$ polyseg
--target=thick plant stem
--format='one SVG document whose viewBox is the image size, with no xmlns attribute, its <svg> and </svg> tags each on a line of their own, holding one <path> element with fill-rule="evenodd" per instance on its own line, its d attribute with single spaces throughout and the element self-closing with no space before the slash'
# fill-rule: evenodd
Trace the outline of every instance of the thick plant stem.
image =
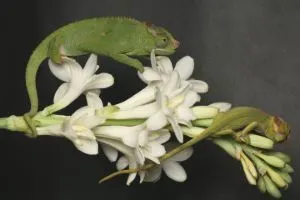
<svg viewBox="0 0 300 200">
<path fill-rule="evenodd" d="M 190 140 L 174 149 L 170 151 L 161 157 L 160 156 L 160 160 L 161 162 L 171 157 L 189 147 L 206 138 L 211 135 L 211 132 L 209 131 L 203 131 L 202 133 Z M 153 167 L 157 164 L 154 163 L 150 163 L 142 167 L 134 169 L 122 170 L 111 174 L 105 177 L 98 182 L 101 183 L 110 179 L 116 176 L 123 174 L 136 173 L 134 172 L 144 171 Z"/>
<path fill-rule="evenodd" d="M 2 129 L 6 129 L 7 127 L 7 118 L 0 118 L 0 128 Z"/>
</svg>

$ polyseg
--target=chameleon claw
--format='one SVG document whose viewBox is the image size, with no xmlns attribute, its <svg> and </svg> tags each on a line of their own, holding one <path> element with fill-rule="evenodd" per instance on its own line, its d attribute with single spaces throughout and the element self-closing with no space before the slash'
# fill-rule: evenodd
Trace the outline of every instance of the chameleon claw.
<svg viewBox="0 0 300 200">
<path fill-rule="evenodd" d="M 27 113 L 25 114 L 24 115 L 24 119 L 26 123 L 28 126 L 29 130 L 26 135 L 31 138 L 36 138 L 38 136 L 37 132 L 36 127 L 33 122 L 32 117 Z"/>
</svg>

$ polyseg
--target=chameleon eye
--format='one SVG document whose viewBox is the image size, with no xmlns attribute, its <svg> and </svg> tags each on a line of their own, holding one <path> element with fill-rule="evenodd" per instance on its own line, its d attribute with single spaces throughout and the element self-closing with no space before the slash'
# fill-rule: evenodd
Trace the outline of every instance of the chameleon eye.
<svg viewBox="0 0 300 200">
<path fill-rule="evenodd" d="M 162 48 L 166 47 L 168 42 L 168 38 L 166 37 L 161 37 L 163 36 L 159 37 L 156 39 L 156 45 L 158 48 Z"/>
</svg>

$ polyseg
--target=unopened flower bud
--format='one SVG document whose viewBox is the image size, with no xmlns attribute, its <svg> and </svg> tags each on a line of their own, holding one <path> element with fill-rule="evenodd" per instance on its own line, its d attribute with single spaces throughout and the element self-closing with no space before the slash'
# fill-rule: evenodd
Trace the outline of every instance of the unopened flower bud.
<svg viewBox="0 0 300 200">
<path fill-rule="evenodd" d="M 284 153 L 280 152 L 271 152 L 267 154 L 270 155 L 275 156 L 283 160 L 284 162 L 289 163 L 291 162 L 291 160 L 290 156 Z"/>
<path fill-rule="evenodd" d="M 294 171 L 294 169 L 288 164 L 287 164 L 283 167 L 285 168 L 280 169 L 284 172 L 289 173 L 293 173 Z"/>
<path fill-rule="evenodd" d="M 259 190 L 263 193 L 267 192 L 266 191 L 266 185 L 263 178 L 260 176 L 258 180 L 258 185 L 257 183 Z"/>
<path fill-rule="evenodd" d="M 249 183 L 250 184 L 252 185 L 256 185 L 256 180 L 251 173 L 247 165 L 245 160 L 244 160 L 242 156 L 241 160 L 242 166 L 246 177 Z"/>
<path fill-rule="evenodd" d="M 270 167 L 268 167 L 267 170 L 268 175 L 269 175 L 272 180 L 277 186 L 281 188 L 287 186 L 287 184 L 281 176 L 280 174 L 275 171 Z"/>
<path fill-rule="evenodd" d="M 286 183 L 291 184 L 292 183 L 292 179 L 290 175 L 288 173 L 280 171 L 276 172 L 279 173 L 282 178 L 283 178 Z"/>
<path fill-rule="evenodd" d="M 270 178 L 266 175 L 264 176 L 263 176 L 267 191 L 270 195 L 276 198 L 280 198 L 282 196 L 281 193 L 277 187 Z"/>
<path fill-rule="evenodd" d="M 208 127 L 213 123 L 214 119 L 199 119 L 192 121 L 192 123 L 194 126 L 207 127 Z"/>
<path fill-rule="evenodd" d="M 279 158 L 275 156 L 271 156 L 263 154 L 259 152 L 255 152 L 254 154 L 262 159 L 267 163 L 270 165 L 274 166 L 275 167 L 282 168 L 284 167 L 286 163 L 282 160 Z"/>
<path fill-rule="evenodd" d="M 206 130 L 204 128 L 196 127 L 182 127 L 182 130 L 185 134 L 186 135 L 192 138 L 197 136 L 199 135 L 204 131 Z"/>
<path fill-rule="evenodd" d="M 219 113 L 219 109 L 214 107 L 206 106 L 196 106 L 192 108 L 192 110 L 194 114 L 197 118 L 198 119 L 204 119 L 213 118 Z"/>
<path fill-rule="evenodd" d="M 237 158 L 236 154 L 236 150 L 234 146 L 229 140 L 221 139 L 214 139 L 213 142 L 223 149 L 225 151 L 231 156 L 234 158 Z"/>
<path fill-rule="evenodd" d="M 272 149 L 274 144 L 274 143 L 271 139 L 261 136 L 254 134 L 249 134 L 248 136 L 249 140 L 249 144 L 252 146 L 259 148 L 268 149 Z"/>
<path fill-rule="evenodd" d="M 257 171 L 252 161 L 242 152 L 241 151 L 241 156 L 244 160 L 251 174 L 254 178 L 257 178 Z"/>
</svg>

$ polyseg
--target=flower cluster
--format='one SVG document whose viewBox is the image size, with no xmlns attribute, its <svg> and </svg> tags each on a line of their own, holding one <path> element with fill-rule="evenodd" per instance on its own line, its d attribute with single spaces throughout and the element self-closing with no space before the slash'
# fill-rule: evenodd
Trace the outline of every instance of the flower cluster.
<svg viewBox="0 0 300 200">
<path fill-rule="evenodd" d="M 173 66 L 169 58 L 164 56 L 155 57 L 154 52 L 151 52 L 151 67 L 146 67 L 143 73 L 137 74 L 147 86 L 139 92 L 126 100 L 115 105 L 104 106 L 99 96 L 101 89 L 109 87 L 113 84 L 114 80 L 112 75 L 105 73 L 95 74 L 98 68 L 96 55 L 92 54 L 83 68 L 72 58 L 63 58 L 63 65 L 57 65 L 49 61 L 50 70 L 56 77 L 65 82 L 58 89 L 54 97 L 54 104 L 44 109 L 39 115 L 48 116 L 67 106 L 83 93 L 86 97 L 87 106 L 79 109 L 70 117 L 65 116 L 62 123 L 37 128 L 38 135 L 49 135 L 62 136 L 72 141 L 76 148 L 84 153 L 93 155 L 98 153 L 98 145 L 99 143 L 104 153 L 111 162 L 115 162 L 118 170 L 139 168 L 150 162 L 154 162 L 157 166 L 147 171 L 134 172 L 130 174 L 127 180 L 128 186 L 134 179 L 138 173 L 140 177 L 140 182 L 158 181 L 163 168 L 168 177 L 176 181 L 185 181 L 186 173 L 179 163 L 189 158 L 192 154 L 192 149 L 190 148 L 162 162 L 159 159 L 168 152 L 173 132 L 175 137 L 174 143 L 178 145 L 184 141 L 184 134 L 189 135 L 198 128 L 192 126 L 192 121 L 216 117 L 218 112 L 230 109 L 230 104 L 224 103 L 219 103 L 208 106 L 193 106 L 201 99 L 200 94 L 208 92 L 208 86 L 205 81 L 190 79 L 194 68 L 194 61 L 190 56 L 186 56 L 181 59 Z"/>
<path fill-rule="evenodd" d="M 88 155 L 97 155 L 100 147 L 110 162 L 114 162 L 118 171 L 107 176 L 99 181 L 102 182 L 120 174 L 128 174 L 127 185 L 129 185 L 139 176 L 140 182 L 155 182 L 159 180 L 163 172 L 171 179 L 180 183 L 187 179 L 186 171 L 179 163 L 191 157 L 193 153 L 192 145 L 204 139 L 208 138 L 234 158 L 240 161 L 243 170 L 248 181 L 252 185 L 257 185 L 261 192 L 267 193 L 276 198 L 281 197 L 280 188 L 287 188 L 292 181 L 290 174 L 293 170 L 289 156 L 280 152 L 272 152 L 275 143 L 282 141 L 289 133 L 289 126 L 277 117 L 272 117 L 254 108 L 247 108 L 243 107 L 231 109 L 231 103 L 217 102 L 207 105 L 194 105 L 200 102 L 202 94 L 208 92 L 208 84 L 200 80 L 195 80 L 191 78 L 194 68 L 194 61 L 189 55 L 180 59 L 174 66 L 168 57 L 162 56 L 155 56 L 152 50 L 151 57 L 151 67 L 145 67 L 143 72 L 138 72 L 138 76 L 146 85 L 143 89 L 124 101 L 114 104 L 105 105 L 100 98 L 101 90 L 112 86 L 114 82 L 114 77 L 107 73 L 96 73 L 99 68 L 96 55 L 91 54 L 83 68 L 75 59 L 63 57 L 61 66 L 49 61 L 50 70 L 56 77 L 64 82 L 57 90 L 54 96 L 54 103 L 32 117 L 39 136 L 48 135 L 64 137 L 71 141 L 78 150 Z M 28 132 L 29 128 L 23 117 L 13 116 L 0 119 L 0 127 L 23 132 Z M 68 106 L 82 94 L 86 99 L 86 105 L 80 108 L 70 116 L 56 114 L 56 112 Z M 253 112 L 260 116 L 265 116 L 263 122 L 255 121 L 258 117 L 253 117 Z"/>
</svg>

